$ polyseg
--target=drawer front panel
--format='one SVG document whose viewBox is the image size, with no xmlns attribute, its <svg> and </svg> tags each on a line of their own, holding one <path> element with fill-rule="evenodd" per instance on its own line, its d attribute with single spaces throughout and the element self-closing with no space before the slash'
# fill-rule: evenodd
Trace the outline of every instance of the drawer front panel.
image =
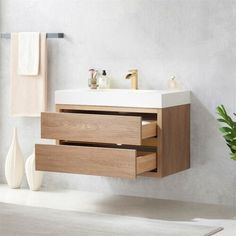
<svg viewBox="0 0 236 236">
<path fill-rule="evenodd" d="M 127 116 L 107 115 L 85 114 L 61 113 L 42 113 L 41 120 L 41 134 L 42 138 L 54 139 L 61 140 L 80 141 L 85 142 L 90 142 L 111 143 L 120 144 L 141 145 L 142 141 L 142 122 L 141 117 Z"/>
<path fill-rule="evenodd" d="M 138 156 L 136 150 L 124 149 L 104 148 L 77 146 L 55 145 L 36 145 L 36 170 L 58 172 L 72 173 L 92 175 L 105 176 L 128 178 L 135 178 L 139 174 L 155 169 L 156 169 L 156 154 L 154 153 L 149 154 L 136 157 Z"/>
</svg>

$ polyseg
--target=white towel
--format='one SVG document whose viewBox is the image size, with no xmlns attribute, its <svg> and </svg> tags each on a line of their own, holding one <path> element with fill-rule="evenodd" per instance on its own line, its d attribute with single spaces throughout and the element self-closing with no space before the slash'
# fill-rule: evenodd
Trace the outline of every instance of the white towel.
<svg viewBox="0 0 236 236">
<path fill-rule="evenodd" d="M 18 33 L 12 33 L 11 36 L 11 115 L 14 116 L 26 116 L 24 117 L 40 116 L 42 111 L 46 111 L 47 105 L 47 46 L 46 33 L 40 33 L 40 55 L 39 72 L 37 76 L 21 75 L 17 74 L 18 62 Z"/>
<path fill-rule="evenodd" d="M 38 75 L 39 71 L 39 47 L 40 49 L 39 40 L 39 32 L 23 32 L 18 34 L 18 74 L 21 75 L 25 75 L 34 76 Z"/>
</svg>

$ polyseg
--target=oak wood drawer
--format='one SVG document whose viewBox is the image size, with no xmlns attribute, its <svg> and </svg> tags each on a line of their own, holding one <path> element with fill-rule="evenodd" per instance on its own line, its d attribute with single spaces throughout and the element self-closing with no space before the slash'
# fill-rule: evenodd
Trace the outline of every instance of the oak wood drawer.
<svg viewBox="0 0 236 236">
<path fill-rule="evenodd" d="M 66 140 L 75 141 L 89 142 L 110 143 L 121 144 L 138 145 L 142 145 L 142 140 L 148 138 L 157 136 L 157 126 L 156 121 L 143 121 L 141 116 L 129 116 L 111 115 L 89 114 L 61 113 L 42 113 L 41 120 L 41 137 L 48 139 Z"/>
<path fill-rule="evenodd" d="M 61 145 L 36 145 L 36 170 L 46 171 L 59 172 L 83 174 L 91 175 L 106 176 L 128 178 L 135 178 L 136 176 L 145 172 L 153 170 L 157 168 L 156 153 L 143 153 L 139 154 L 136 150 L 130 149 L 103 148 L 97 147 L 73 146 Z"/>
</svg>

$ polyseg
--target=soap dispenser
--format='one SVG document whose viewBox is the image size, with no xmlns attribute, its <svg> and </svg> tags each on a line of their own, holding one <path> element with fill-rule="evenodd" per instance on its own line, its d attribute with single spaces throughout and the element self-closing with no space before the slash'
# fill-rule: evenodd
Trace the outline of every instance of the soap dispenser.
<svg viewBox="0 0 236 236">
<path fill-rule="evenodd" d="M 168 89 L 171 90 L 175 90 L 179 89 L 179 86 L 178 81 L 177 81 L 175 76 L 172 76 L 171 79 L 168 80 Z"/>
<path fill-rule="evenodd" d="M 98 88 L 101 89 L 109 89 L 110 87 L 110 79 L 107 75 L 106 70 L 103 70 L 101 76 L 99 77 L 98 84 Z"/>
</svg>

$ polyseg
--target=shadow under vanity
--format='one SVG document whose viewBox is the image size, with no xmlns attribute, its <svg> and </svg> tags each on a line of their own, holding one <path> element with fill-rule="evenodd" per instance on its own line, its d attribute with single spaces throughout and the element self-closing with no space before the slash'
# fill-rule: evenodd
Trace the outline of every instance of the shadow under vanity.
<svg viewBox="0 0 236 236">
<path fill-rule="evenodd" d="M 56 112 L 50 113 L 42 113 L 41 120 L 41 137 L 45 139 L 56 139 L 56 145 L 40 144 L 36 145 L 36 169 L 43 171 L 61 172 L 91 175 L 106 176 L 128 178 L 135 178 L 140 175 L 152 177 L 163 177 L 190 168 L 190 95 L 189 91 L 152 91 L 153 94 L 146 93 L 141 91 L 130 91 L 118 90 L 102 92 L 103 91 L 79 90 L 64 90 L 56 92 Z M 121 96 L 125 97 L 129 96 L 129 100 L 122 99 Z M 156 101 L 148 100 L 156 97 Z"/>
</svg>

